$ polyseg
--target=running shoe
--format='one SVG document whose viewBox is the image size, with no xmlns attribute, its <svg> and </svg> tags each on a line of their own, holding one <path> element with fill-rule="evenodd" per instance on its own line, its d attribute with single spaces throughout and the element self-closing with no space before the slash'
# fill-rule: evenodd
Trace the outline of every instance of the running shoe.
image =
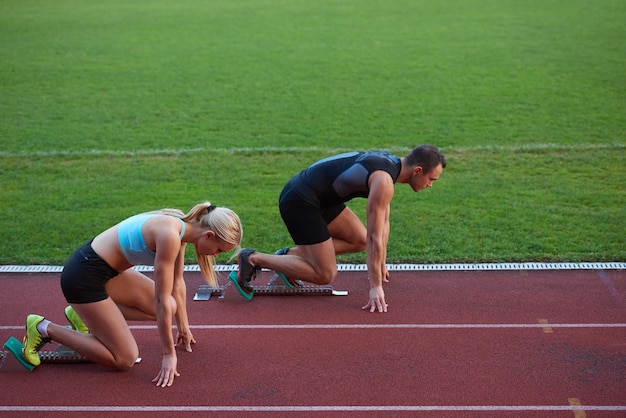
<svg viewBox="0 0 626 418">
<path fill-rule="evenodd" d="M 65 308 L 65 315 L 67 319 L 71 325 L 72 329 L 84 334 L 89 334 L 89 329 L 79 316 L 74 310 L 71 305 Z"/>
<path fill-rule="evenodd" d="M 249 261 L 249 255 L 256 251 L 253 249 L 240 249 L 238 256 L 238 264 L 239 266 L 236 278 L 232 271 L 229 278 L 235 285 L 242 296 L 250 301 L 254 292 L 250 283 L 255 277 L 258 272 L 261 268 L 251 265 Z"/>
<path fill-rule="evenodd" d="M 23 355 L 26 361 L 35 366 L 39 366 L 41 362 L 38 351 L 46 344 L 52 340 L 49 338 L 43 337 L 37 328 L 37 325 L 44 320 L 43 316 L 32 314 L 27 316 L 25 333 L 23 341 Z"/>
<path fill-rule="evenodd" d="M 287 287 L 292 288 L 298 287 L 302 287 L 304 285 L 302 281 L 298 280 L 295 280 L 288 277 L 284 274 L 279 272 L 275 272 L 277 276 L 281 278 Z M 290 248 L 289 247 L 285 247 L 275 252 L 275 255 L 287 255 Z"/>
</svg>

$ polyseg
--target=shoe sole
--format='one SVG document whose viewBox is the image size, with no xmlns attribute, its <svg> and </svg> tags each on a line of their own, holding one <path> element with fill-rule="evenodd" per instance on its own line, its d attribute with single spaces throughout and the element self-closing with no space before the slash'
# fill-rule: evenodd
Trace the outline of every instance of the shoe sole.
<svg viewBox="0 0 626 418">
<path fill-rule="evenodd" d="M 241 286 L 239 282 L 239 279 L 238 272 L 233 270 L 229 275 L 228 278 L 234 284 L 241 296 L 248 300 L 248 301 L 252 299 L 254 295 L 254 291 L 253 290 L 249 291 Z"/>
<path fill-rule="evenodd" d="M 282 279 L 286 286 L 292 289 L 296 288 L 297 287 L 301 287 L 300 285 L 292 281 L 287 276 L 282 273 L 276 272 L 277 275 Z"/>
</svg>

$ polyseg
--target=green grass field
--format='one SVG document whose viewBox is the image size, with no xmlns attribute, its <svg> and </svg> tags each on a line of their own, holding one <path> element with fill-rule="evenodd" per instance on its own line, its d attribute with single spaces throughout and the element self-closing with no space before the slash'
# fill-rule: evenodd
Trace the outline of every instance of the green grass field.
<svg viewBox="0 0 626 418">
<path fill-rule="evenodd" d="M 348 0 L 344 1 L 264 0 L 111 1 L 107 2 L 7 0 L 0 2 L 0 245 L 0 264 L 61 264 L 77 246 L 107 227 L 136 212 L 167 206 L 187 210 L 205 199 L 237 210 L 245 225 L 244 245 L 270 252 L 291 243 L 275 204 L 282 186 L 292 175 L 317 159 L 349 149 L 388 149 L 402 156 L 419 143 L 435 143 L 448 157 L 449 165 L 433 189 L 414 194 L 399 184 L 393 204 L 388 261 L 417 263 L 511 261 L 626 261 L 626 25 L 626 3 L 618 0 Z M 364 253 L 339 258 L 341 262 L 364 262 Z M 350 204 L 362 216 L 363 200 Z"/>
</svg>

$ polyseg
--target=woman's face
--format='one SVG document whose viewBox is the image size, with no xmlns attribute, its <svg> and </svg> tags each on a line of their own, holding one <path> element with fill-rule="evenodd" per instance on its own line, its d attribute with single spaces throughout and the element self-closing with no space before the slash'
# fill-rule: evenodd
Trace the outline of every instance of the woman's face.
<svg viewBox="0 0 626 418">
<path fill-rule="evenodd" d="M 217 256 L 222 253 L 232 251 L 236 246 L 236 245 L 228 243 L 219 238 L 213 231 L 207 231 L 203 236 L 199 245 L 199 252 L 204 255 Z"/>
</svg>

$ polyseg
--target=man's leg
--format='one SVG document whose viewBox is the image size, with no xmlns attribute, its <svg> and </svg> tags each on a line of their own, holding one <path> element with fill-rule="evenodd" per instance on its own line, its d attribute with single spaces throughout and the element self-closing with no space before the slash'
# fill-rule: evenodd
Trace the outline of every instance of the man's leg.
<svg viewBox="0 0 626 418">
<path fill-rule="evenodd" d="M 289 277 L 296 279 L 321 285 L 330 284 L 335 277 L 337 270 L 333 242 L 331 238 L 321 243 L 309 245 L 298 245 L 293 253 L 285 255 L 266 254 L 257 252 L 250 254 L 249 259 L 252 265 L 270 269 L 284 274 Z"/>
<path fill-rule="evenodd" d="M 366 250 L 366 228 L 358 217 L 347 207 L 335 220 L 328 225 L 328 228 L 333 240 L 335 255 L 346 254 L 360 252 Z M 288 255 L 304 256 L 300 250 L 300 246 L 285 248 L 280 251 L 286 251 Z M 281 254 L 287 254 L 284 252 Z"/>
<path fill-rule="evenodd" d="M 360 252 L 366 250 L 366 238 L 367 232 L 366 228 L 358 217 L 353 211 L 346 207 L 328 226 L 333 242 L 336 255 Z"/>
<path fill-rule="evenodd" d="M 332 238 L 321 243 L 309 245 L 298 245 L 294 248 L 290 249 L 288 253 L 284 255 L 267 254 L 255 252 L 250 255 L 249 260 L 253 265 L 273 270 L 282 273 L 288 277 L 321 285 L 329 284 L 333 281 L 337 273 L 336 254 L 341 254 L 357 252 L 365 250 L 366 244 L 366 228 L 355 213 L 346 207 L 327 227 Z"/>
</svg>

